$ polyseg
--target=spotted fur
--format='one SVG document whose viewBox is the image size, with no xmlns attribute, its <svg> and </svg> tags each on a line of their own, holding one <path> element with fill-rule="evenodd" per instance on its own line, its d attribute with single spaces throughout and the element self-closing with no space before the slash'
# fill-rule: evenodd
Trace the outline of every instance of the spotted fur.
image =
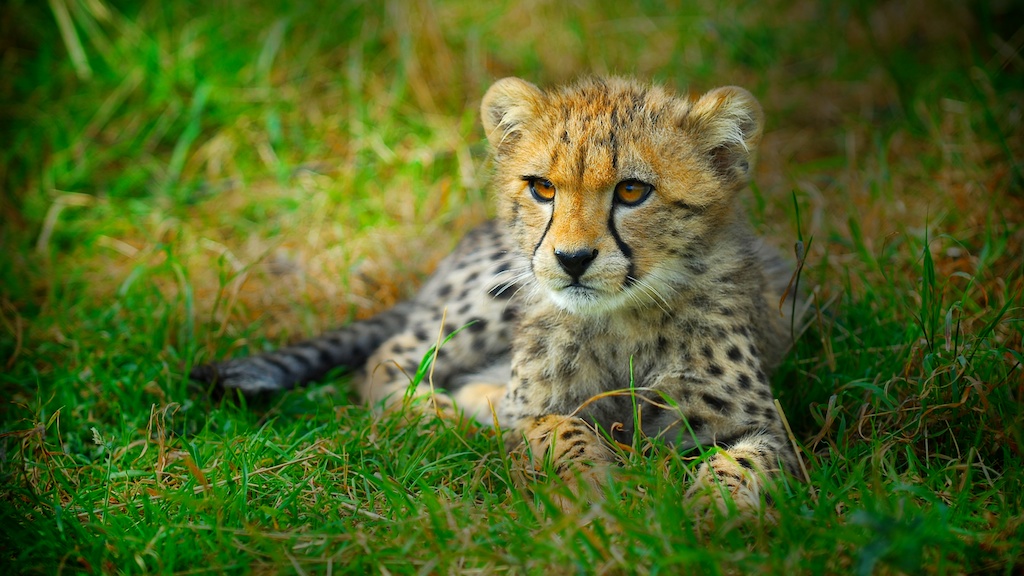
<svg viewBox="0 0 1024 576">
<path fill-rule="evenodd" d="M 718 88 L 696 99 L 676 96 L 659 87 L 619 78 L 595 78 L 546 92 L 523 80 L 509 77 L 494 84 L 484 97 L 480 112 L 496 167 L 493 182 L 501 218 L 471 231 L 413 299 L 374 318 L 268 354 L 201 367 L 192 377 L 248 393 L 289 388 L 341 365 L 357 372 L 358 392 L 367 403 L 386 407 L 409 395 L 409 378 L 430 346 L 463 325 L 467 327 L 439 350 L 432 379 L 438 402 L 489 425 L 496 417 L 512 450 L 526 453 L 537 466 L 549 460 L 558 475 L 579 491 L 602 483 L 616 458 L 608 440 L 630 443 L 637 434 L 660 437 L 680 447 L 719 447 L 700 467 L 686 494 L 693 501 L 723 508 L 728 493 L 741 508 L 760 507 L 764 482 L 782 470 L 794 471 L 798 464 L 775 409 L 768 378 L 791 343 L 777 304 L 790 272 L 752 235 L 736 195 L 746 187 L 764 123 L 760 106 L 748 92 L 736 87 Z M 412 395 L 432 393 L 424 383 Z"/>
</svg>

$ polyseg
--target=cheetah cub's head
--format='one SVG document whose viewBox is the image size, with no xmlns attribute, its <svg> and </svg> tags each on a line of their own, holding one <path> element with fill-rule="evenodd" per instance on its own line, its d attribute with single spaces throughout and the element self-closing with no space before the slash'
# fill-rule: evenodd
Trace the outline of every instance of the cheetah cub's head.
<svg viewBox="0 0 1024 576">
<path fill-rule="evenodd" d="M 590 314 L 612 311 L 625 307 L 666 307 L 673 295 L 706 272 L 717 238 L 737 220 L 734 195 L 748 183 L 753 155 L 762 134 L 762 109 L 750 93 L 738 87 L 717 88 L 695 100 L 675 96 L 662 89 L 619 78 L 589 79 L 564 88 L 546 92 L 519 78 L 507 78 L 494 83 L 482 100 L 482 120 L 495 160 L 495 181 L 500 211 L 538 284 L 557 306 L 571 313 Z"/>
</svg>

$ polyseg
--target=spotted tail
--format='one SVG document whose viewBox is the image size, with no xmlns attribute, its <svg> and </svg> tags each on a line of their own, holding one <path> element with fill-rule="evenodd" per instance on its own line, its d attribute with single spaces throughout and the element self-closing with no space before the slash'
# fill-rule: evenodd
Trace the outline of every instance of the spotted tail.
<svg viewBox="0 0 1024 576">
<path fill-rule="evenodd" d="M 266 353 L 198 366 L 191 371 L 190 378 L 198 382 L 212 383 L 225 390 L 237 389 L 247 395 L 254 395 L 289 389 L 315 380 L 335 368 L 361 369 L 369 357 L 380 344 L 405 326 L 410 305 L 402 303 L 369 319 L 353 323 L 342 328 L 326 332 L 316 337 Z"/>
</svg>

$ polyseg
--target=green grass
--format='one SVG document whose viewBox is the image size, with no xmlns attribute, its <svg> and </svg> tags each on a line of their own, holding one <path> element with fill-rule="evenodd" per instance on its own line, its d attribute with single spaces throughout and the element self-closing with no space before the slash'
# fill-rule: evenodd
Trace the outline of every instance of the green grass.
<svg viewBox="0 0 1024 576">
<path fill-rule="evenodd" d="M 0 398 L 0 563 L 16 572 L 170 572 L 593 573 L 1019 573 L 1024 567 L 1024 258 L 1024 62 L 1020 54 L 1022 12 L 1011 3 L 803 1 L 695 3 L 358 2 L 111 2 L 107 0 L 12 1 L 0 8 Z M 256 404 L 216 400 L 184 377 L 194 363 L 262 350 L 380 310 L 407 295 L 460 235 L 488 215 L 487 164 L 475 107 L 490 81 L 512 73 L 546 85 L 591 72 L 634 74 L 696 93 L 725 83 L 746 86 L 763 102 L 769 122 L 752 193 L 745 200 L 759 230 L 780 247 L 801 239 L 808 248 L 802 281 L 824 305 L 773 382 L 808 464 L 811 483 L 783 482 L 773 494 L 776 522 L 720 518 L 712 525 L 694 523 L 681 500 L 693 462 L 659 445 L 645 456 L 631 455 L 604 503 L 564 516 L 551 504 L 560 487 L 524 483 L 493 432 L 458 430 L 434 421 L 411 426 L 353 404 L 344 377 Z"/>
</svg>

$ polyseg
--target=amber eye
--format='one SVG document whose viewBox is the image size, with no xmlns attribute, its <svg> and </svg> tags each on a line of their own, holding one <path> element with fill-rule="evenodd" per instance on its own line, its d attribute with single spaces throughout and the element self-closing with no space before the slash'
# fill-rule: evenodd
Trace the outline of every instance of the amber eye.
<svg viewBox="0 0 1024 576">
<path fill-rule="evenodd" d="M 628 206 L 634 206 L 644 202 L 654 189 L 652 185 L 636 180 L 625 180 L 616 185 L 615 192 L 615 200 L 619 203 Z"/>
<path fill-rule="evenodd" d="M 550 181 L 544 178 L 530 177 L 527 180 L 531 193 L 538 202 L 552 202 L 555 196 L 555 187 Z"/>
</svg>

